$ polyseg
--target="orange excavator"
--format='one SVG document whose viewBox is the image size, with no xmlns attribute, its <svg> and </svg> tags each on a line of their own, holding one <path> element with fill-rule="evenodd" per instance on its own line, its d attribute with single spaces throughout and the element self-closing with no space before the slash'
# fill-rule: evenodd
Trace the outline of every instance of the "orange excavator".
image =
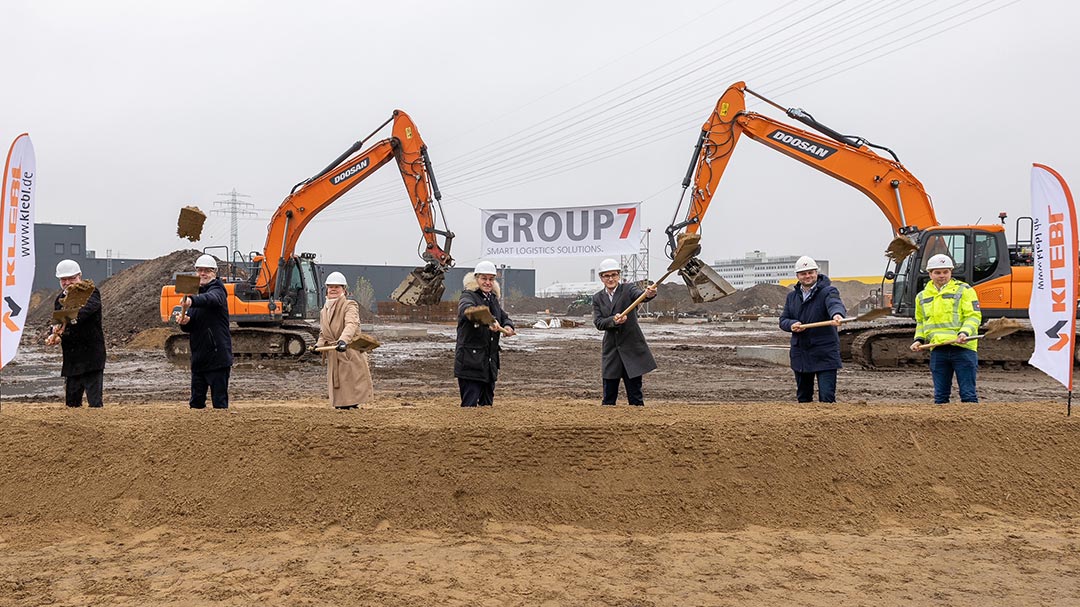
<svg viewBox="0 0 1080 607">
<path fill-rule="evenodd" d="M 667 227 L 669 256 L 679 231 L 698 232 L 734 149 L 742 134 L 851 186 L 868 196 L 888 220 L 895 238 L 889 247 L 890 258 L 882 282 L 893 280 L 891 304 L 894 318 L 887 326 L 845 324 L 841 330 L 842 356 L 868 367 L 894 367 L 910 362 L 925 363 L 925 357 L 910 352 L 916 296 L 930 278 L 924 267 L 929 257 L 939 253 L 949 254 L 957 264 L 953 276 L 972 285 L 978 294 L 984 319 L 1001 317 L 1027 318 L 1033 271 L 1031 217 L 1017 219 L 1013 245 L 1006 242 L 1005 213 L 998 214 L 1002 224 L 942 226 L 938 223 L 931 200 L 920 181 L 905 168 L 892 151 L 860 137 L 844 135 L 824 125 L 801 109 L 786 109 L 749 89 L 744 82 L 735 82 L 723 93 L 702 129 L 682 188 L 693 186 L 686 218 Z M 1004 339 L 980 343 L 980 360 L 1017 366 L 1027 361 L 1035 345 L 1029 328 Z M 811 132 L 746 109 L 746 93 L 754 96 L 817 132 Z M 1027 240 L 1017 241 L 1023 228 Z"/>
<path fill-rule="evenodd" d="M 444 229 L 436 229 L 436 207 L 441 199 L 426 147 L 414 123 L 404 111 L 395 110 L 392 116 L 367 137 L 355 143 L 316 175 L 296 185 L 280 205 L 271 219 L 263 251 L 251 254 L 244 264 L 250 267 L 247 277 L 229 275 L 223 277 L 228 298 L 234 354 L 241 358 L 288 358 L 301 356 L 317 335 L 318 327 L 308 321 L 317 320 L 324 298 L 314 253 L 296 253 L 296 244 L 304 229 L 317 214 L 391 160 L 396 161 L 421 229 L 424 266 L 414 269 L 390 296 L 411 306 L 439 303 L 444 291 L 444 274 L 453 264 L 450 248 L 454 234 L 443 224 Z M 163 322 L 169 322 L 182 297 L 173 285 L 166 285 L 161 290 L 160 312 Z M 165 346 L 168 358 L 179 363 L 189 357 L 186 333 L 170 336 Z M 392 121 L 392 135 L 363 150 L 365 143 Z"/>
</svg>

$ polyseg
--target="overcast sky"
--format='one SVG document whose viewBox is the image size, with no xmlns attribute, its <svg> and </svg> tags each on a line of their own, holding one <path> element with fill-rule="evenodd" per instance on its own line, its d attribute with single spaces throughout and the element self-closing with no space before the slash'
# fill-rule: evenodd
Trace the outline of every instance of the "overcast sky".
<svg viewBox="0 0 1080 607">
<path fill-rule="evenodd" d="M 1063 0 L 841 0 L 810 2 L 472 1 L 414 3 L 203 1 L 183 2 L 10 0 L 4 3 L 3 34 L 6 91 L 0 104 L 0 138 L 5 148 L 18 133 L 29 132 L 38 154 L 38 222 L 86 224 L 89 248 L 101 255 L 152 258 L 191 245 L 175 236 L 178 208 L 193 204 L 209 212 L 235 187 L 258 215 L 240 222 L 240 249 L 262 249 L 268 217 L 295 184 L 314 174 L 400 108 L 410 113 L 430 150 L 459 266 L 472 267 L 479 253 L 479 209 L 643 202 L 644 227 L 652 227 L 653 275 L 666 267 L 661 234 L 671 220 L 700 127 L 727 86 L 738 79 L 786 107 L 802 107 L 829 126 L 891 148 L 929 191 L 942 224 L 997 222 L 998 213 L 1029 215 L 1030 163 L 1049 164 L 1080 190 L 1080 120 L 1077 116 L 1080 4 Z M 881 273 L 890 226 L 868 197 L 745 137 L 740 143 L 702 227 L 705 260 L 738 257 L 753 249 L 829 259 L 833 276 Z M 416 264 L 419 231 L 396 170 L 387 166 L 314 219 L 298 247 L 332 263 Z M 537 270 L 537 286 L 586 279 L 597 257 L 559 261 L 492 260 Z M 202 245 L 229 244 L 229 220 L 217 214 L 207 224 Z M 786 120 L 771 109 L 754 102 L 749 109 Z"/>
</svg>

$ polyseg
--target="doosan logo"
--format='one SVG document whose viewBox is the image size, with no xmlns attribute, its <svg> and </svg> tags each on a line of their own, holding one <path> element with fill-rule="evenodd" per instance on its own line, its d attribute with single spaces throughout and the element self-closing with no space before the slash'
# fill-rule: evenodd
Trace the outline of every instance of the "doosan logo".
<svg viewBox="0 0 1080 607">
<path fill-rule="evenodd" d="M 819 160 L 823 160 L 835 153 L 837 149 L 822 145 L 802 138 L 779 129 L 777 129 L 768 136 L 771 140 L 779 142 L 792 149 L 796 150 Z"/>
<path fill-rule="evenodd" d="M 358 173 L 369 165 L 369 158 L 365 158 L 335 175 L 331 180 L 332 185 L 338 185 Z"/>
</svg>

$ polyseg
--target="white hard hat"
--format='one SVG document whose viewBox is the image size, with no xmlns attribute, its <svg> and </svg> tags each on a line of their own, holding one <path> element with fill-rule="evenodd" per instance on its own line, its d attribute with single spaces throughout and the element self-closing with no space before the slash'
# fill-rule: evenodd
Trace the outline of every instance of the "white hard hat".
<svg viewBox="0 0 1080 607">
<path fill-rule="evenodd" d="M 474 274 L 479 274 L 496 275 L 496 269 L 495 264 L 489 261 L 485 260 L 479 262 L 476 266 L 474 270 Z"/>
<path fill-rule="evenodd" d="M 811 270 L 818 270 L 819 266 L 813 258 L 806 256 L 801 256 L 796 262 L 794 268 L 796 273 Z"/>
<path fill-rule="evenodd" d="M 68 259 L 64 259 L 57 264 L 55 274 L 57 278 L 66 278 L 81 274 L 81 269 L 79 265 L 76 261 Z"/>
<path fill-rule="evenodd" d="M 202 254 L 195 262 L 194 266 L 196 269 L 201 268 L 209 268 L 217 270 L 218 266 L 217 260 L 211 255 L 207 254 Z"/>
<path fill-rule="evenodd" d="M 616 260 L 611 258 L 603 259 L 598 268 L 598 274 L 601 274 L 612 271 L 619 271 L 621 274 L 621 266 Z"/>
<path fill-rule="evenodd" d="M 348 284 L 344 275 L 340 272 L 335 271 L 328 275 L 324 283 L 326 285 L 332 285 L 347 286 Z"/>
<path fill-rule="evenodd" d="M 929 259 L 926 265 L 926 270 L 928 271 L 936 269 L 948 269 L 952 270 L 954 267 L 954 262 L 947 254 L 936 254 Z"/>
</svg>

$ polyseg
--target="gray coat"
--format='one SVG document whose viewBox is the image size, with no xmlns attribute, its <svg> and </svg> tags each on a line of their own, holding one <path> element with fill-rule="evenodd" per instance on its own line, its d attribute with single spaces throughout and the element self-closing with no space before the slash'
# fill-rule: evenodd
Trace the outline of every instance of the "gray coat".
<svg viewBox="0 0 1080 607">
<path fill-rule="evenodd" d="M 638 323 L 636 308 L 621 326 L 614 323 L 614 315 L 623 311 L 639 296 L 643 293 L 643 289 L 635 284 L 623 283 L 616 288 L 613 303 L 604 288 L 592 297 L 595 327 L 605 332 L 602 349 L 602 378 L 607 379 L 617 379 L 623 376 L 624 370 L 627 377 L 637 377 L 656 369 L 657 366 Z"/>
</svg>

